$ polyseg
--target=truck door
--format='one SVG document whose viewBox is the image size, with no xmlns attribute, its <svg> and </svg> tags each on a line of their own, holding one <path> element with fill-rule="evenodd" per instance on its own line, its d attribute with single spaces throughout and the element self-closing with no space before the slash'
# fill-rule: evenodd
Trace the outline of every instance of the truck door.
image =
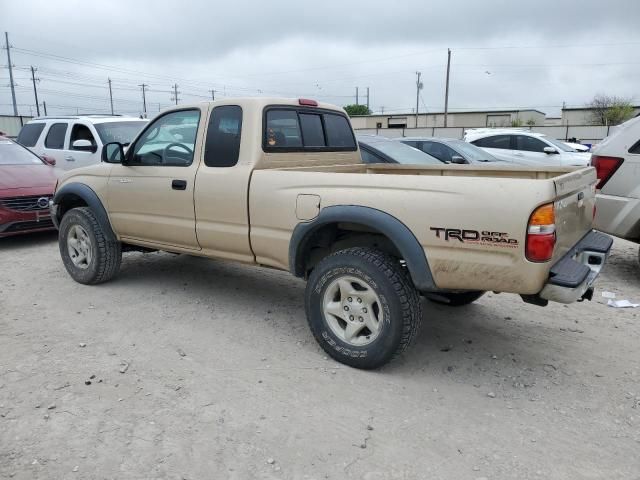
<svg viewBox="0 0 640 480">
<path fill-rule="evenodd" d="M 243 151 L 249 151 L 251 145 L 242 137 L 243 111 L 241 107 L 236 105 L 223 105 L 214 107 L 207 123 L 207 128 L 203 162 L 197 174 L 195 194 L 196 230 L 199 243 L 203 250 L 218 257 L 248 262 L 254 261 L 249 242 L 248 193 L 252 168 L 248 154 L 243 155 Z"/>
<path fill-rule="evenodd" d="M 175 246 L 191 249 L 199 249 L 195 233 L 194 194 L 195 176 L 201 154 L 202 142 L 202 133 L 198 126 L 202 111 L 198 108 L 170 111 L 156 118 L 143 132 L 130 147 L 124 165 L 116 164 L 111 171 L 108 187 L 108 209 L 114 230 L 125 239 L 146 243 Z"/>
</svg>

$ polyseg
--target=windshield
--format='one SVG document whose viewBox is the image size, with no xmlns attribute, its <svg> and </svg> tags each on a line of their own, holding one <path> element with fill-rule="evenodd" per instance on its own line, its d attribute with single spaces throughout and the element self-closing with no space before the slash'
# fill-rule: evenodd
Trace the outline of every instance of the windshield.
<svg viewBox="0 0 640 480">
<path fill-rule="evenodd" d="M 398 163 L 403 164 L 419 164 L 442 165 L 443 162 L 421 151 L 402 143 L 386 139 L 359 137 L 358 140 L 371 148 L 376 150 L 386 155 Z"/>
<path fill-rule="evenodd" d="M 0 139 L 0 165 L 43 165 L 44 163 L 34 154 L 25 148 L 9 140 Z"/>
<path fill-rule="evenodd" d="M 144 121 L 124 121 L 122 122 L 108 122 L 95 124 L 95 127 L 101 139 L 103 144 L 114 142 L 118 142 L 124 144 L 129 144 L 139 132 L 148 122 Z"/>
<path fill-rule="evenodd" d="M 565 144 L 565 143 L 545 135 L 543 138 L 557 147 L 561 150 L 567 152 L 578 152 L 575 149 Z"/>
<path fill-rule="evenodd" d="M 499 160 L 484 150 L 469 143 L 465 142 L 461 140 L 453 140 L 447 143 L 460 153 L 468 160 L 472 162 L 498 162 Z"/>
</svg>

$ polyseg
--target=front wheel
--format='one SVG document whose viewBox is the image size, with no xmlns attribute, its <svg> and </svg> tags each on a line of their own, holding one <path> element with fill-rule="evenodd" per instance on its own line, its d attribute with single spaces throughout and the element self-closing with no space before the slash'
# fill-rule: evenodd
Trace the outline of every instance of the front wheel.
<svg viewBox="0 0 640 480">
<path fill-rule="evenodd" d="M 117 242 L 112 242 L 107 239 L 101 226 L 90 208 L 86 207 L 70 209 L 62 218 L 59 231 L 59 249 L 65 268 L 74 280 L 83 284 L 96 284 L 104 282 L 112 278 L 118 272 L 121 261 L 121 244 Z"/>
<path fill-rule="evenodd" d="M 357 368 L 372 369 L 382 366 L 406 349 L 418 333 L 422 316 L 420 298 L 406 270 L 399 261 L 377 250 L 369 248 L 351 248 L 336 252 L 319 262 L 310 276 L 305 292 L 305 305 L 308 322 L 314 336 L 322 348 L 337 361 Z"/>
</svg>

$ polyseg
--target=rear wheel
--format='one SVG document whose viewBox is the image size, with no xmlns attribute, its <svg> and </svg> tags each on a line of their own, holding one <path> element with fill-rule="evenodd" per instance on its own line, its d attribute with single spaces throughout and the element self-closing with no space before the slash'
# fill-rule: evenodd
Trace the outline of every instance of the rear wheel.
<svg viewBox="0 0 640 480">
<path fill-rule="evenodd" d="M 407 272 L 397 260 L 377 250 L 369 248 L 351 248 L 334 253 L 318 263 L 311 275 L 306 288 L 305 303 L 308 322 L 316 340 L 327 353 L 338 361 L 357 368 L 370 369 L 380 367 L 405 350 L 418 333 L 422 315 L 419 296 Z"/>
<path fill-rule="evenodd" d="M 81 284 L 98 284 L 109 280 L 118 272 L 121 260 L 121 243 L 108 241 L 103 230 L 90 208 L 86 207 L 73 208 L 65 214 L 60 224 L 59 235 L 59 249 L 65 267 L 72 278 Z"/>
<path fill-rule="evenodd" d="M 436 293 L 430 293 L 424 294 L 426 298 L 435 303 L 454 307 L 467 305 L 474 302 L 487 292 L 482 291 L 470 291 L 466 292 L 458 292 L 454 293 L 450 292 Z"/>
</svg>

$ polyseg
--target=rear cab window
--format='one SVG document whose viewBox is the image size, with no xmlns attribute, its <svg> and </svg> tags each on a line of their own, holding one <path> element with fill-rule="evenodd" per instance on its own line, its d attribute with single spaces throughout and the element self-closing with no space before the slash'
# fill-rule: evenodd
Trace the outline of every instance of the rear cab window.
<svg viewBox="0 0 640 480">
<path fill-rule="evenodd" d="M 289 106 L 272 106 L 265 109 L 264 120 L 263 151 L 267 152 L 306 151 L 326 152 L 357 151 L 357 145 L 353 132 L 348 120 L 343 114 L 330 110 Z"/>
<path fill-rule="evenodd" d="M 16 140 L 20 144 L 26 147 L 33 147 L 36 145 L 39 138 L 46 124 L 44 123 L 28 123 L 22 127 Z"/>
</svg>

